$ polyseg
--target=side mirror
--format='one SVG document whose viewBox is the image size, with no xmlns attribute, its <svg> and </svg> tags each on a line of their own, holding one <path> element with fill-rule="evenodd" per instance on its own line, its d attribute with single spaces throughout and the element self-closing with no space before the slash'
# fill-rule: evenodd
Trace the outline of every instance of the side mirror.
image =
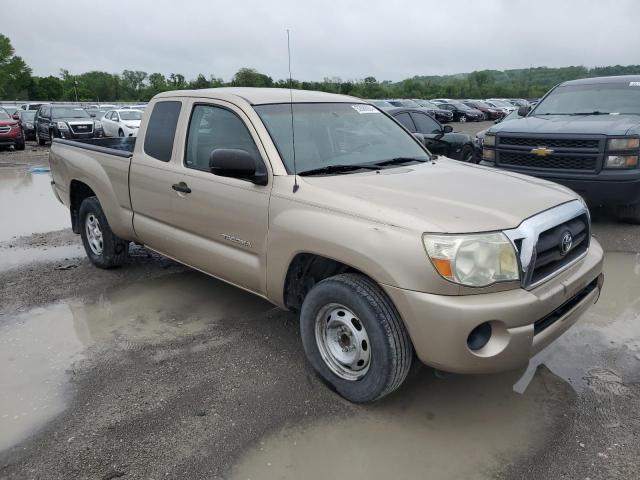
<svg viewBox="0 0 640 480">
<path fill-rule="evenodd" d="M 531 108 L 530 106 L 520 106 L 518 109 L 518 115 L 521 117 L 525 117 L 530 112 Z"/>
<path fill-rule="evenodd" d="M 443 128 L 443 133 L 449 133 L 453 132 L 453 127 L 449 125 L 444 125 Z"/>
<path fill-rule="evenodd" d="M 20 120 L 20 118 L 18 114 L 14 114 L 13 116 L 12 114 L 12 119 L 15 120 Z"/>
<path fill-rule="evenodd" d="M 244 150 L 238 149 L 216 149 L 211 152 L 209 160 L 209 169 L 214 175 L 248 180 L 258 185 L 266 185 L 268 180 L 266 173 L 257 173 L 258 162 L 252 155 Z"/>
</svg>

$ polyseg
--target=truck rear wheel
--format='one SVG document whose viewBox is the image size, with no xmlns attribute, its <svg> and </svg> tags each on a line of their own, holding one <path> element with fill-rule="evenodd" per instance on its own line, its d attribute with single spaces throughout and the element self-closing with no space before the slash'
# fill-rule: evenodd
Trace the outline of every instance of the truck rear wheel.
<svg viewBox="0 0 640 480">
<path fill-rule="evenodd" d="M 85 198 L 80 207 L 79 213 L 80 231 L 84 247 L 88 257 L 95 266 L 105 269 L 113 268 L 121 265 L 128 259 L 129 242 L 121 239 L 112 232 L 98 200 L 95 196 Z"/>
<path fill-rule="evenodd" d="M 634 204 L 630 205 L 619 206 L 617 209 L 617 215 L 620 220 L 628 223 L 635 224 L 640 224 L 640 204 Z"/>
<path fill-rule="evenodd" d="M 410 369 L 413 356 L 413 350 L 408 334 L 400 317 L 391 301 L 375 282 L 360 274 L 347 273 L 328 278 L 315 285 L 307 295 L 303 303 L 300 317 L 302 342 L 308 359 L 321 378 L 346 399 L 358 403 L 375 401 L 395 391 L 404 381 Z"/>
</svg>

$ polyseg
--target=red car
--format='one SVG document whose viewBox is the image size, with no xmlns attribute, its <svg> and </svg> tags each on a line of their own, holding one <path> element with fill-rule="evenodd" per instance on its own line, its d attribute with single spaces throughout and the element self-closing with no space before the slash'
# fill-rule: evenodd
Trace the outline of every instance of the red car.
<svg viewBox="0 0 640 480">
<path fill-rule="evenodd" d="M 472 108 L 482 111 L 484 115 L 486 120 L 494 120 L 502 118 L 505 115 L 499 110 L 491 107 L 487 104 L 483 102 L 475 100 L 464 100 L 461 102 Z"/>
<path fill-rule="evenodd" d="M 19 121 L 13 119 L 4 109 L 0 109 L 0 147 L 13 145 L 16 150 L 25 150 L 25 139 Z"/>
</svg>

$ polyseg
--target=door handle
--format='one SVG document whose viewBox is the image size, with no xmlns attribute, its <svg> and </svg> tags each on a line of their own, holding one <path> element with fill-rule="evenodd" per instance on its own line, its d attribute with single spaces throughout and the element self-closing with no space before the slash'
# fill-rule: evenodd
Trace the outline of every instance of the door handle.
<svg viewBox="0 0 640 480">
<path fill-rule="evenodd" d="M 178 192 L 186 194 L 191 193 L 191 190 L 185 182 L 180 182 L 172 185 L 172 189 Z"/>
</svg>

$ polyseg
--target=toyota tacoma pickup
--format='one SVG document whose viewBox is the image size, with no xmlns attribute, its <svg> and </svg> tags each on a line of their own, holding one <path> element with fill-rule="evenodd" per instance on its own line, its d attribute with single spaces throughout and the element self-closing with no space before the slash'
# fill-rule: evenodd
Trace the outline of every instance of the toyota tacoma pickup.
<svg viewBox="0 0 640 480">
<path fill-rule="evenodd" d="M 160 93 L 151 100 L 137 138 L 80 140 L 54 139 L 50 155 L 54 195 L 70 209 L 72 229 L 81 235 L 87 255 L 97 267 L 110 268 L 125 263 L 131 241 L 260 296 L 285 309 L 299 312 L 301 338 L 309 363 L 330 386 L 351 402 L 370 402 L 389 394 L 403 384 L 414 358 L 448 372 L 483 373 L 517 369 L 566 330 L 598 299 L 602 284 L 603 250 L 591 234 L 589 211 L 580 196 L 562 186 L 543 180 L 433 156 L 409 131 L 385 113 L 357 98 L 317 92 L 276 89 L 223 88 Z"/>
<path fill-rule="evenodd" d="M 526 117 L 519 121 L 502 123 L 490 128 L 484 136 L 481 164 L 550 180 L 565 185 L 583 196 L 590 205 L 613 208 L 621 220 L 640 224 L 640 76 L 626 76 L 589 78 L 561 83 L 546 94 L 532 110 L 526 106 L 519 108 L 519 114 Z"/>
</svg>

